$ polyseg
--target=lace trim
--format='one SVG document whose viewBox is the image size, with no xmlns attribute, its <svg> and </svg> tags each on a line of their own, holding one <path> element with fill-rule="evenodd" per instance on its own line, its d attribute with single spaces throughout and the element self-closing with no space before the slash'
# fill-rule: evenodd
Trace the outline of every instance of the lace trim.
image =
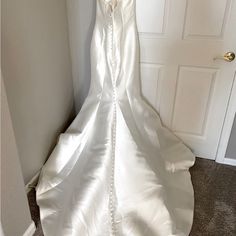
<svg viewBox="0 0 236 236">
<path fill-rule="evenodd" d="M 106 5 L 106 9 L 109 13 L 114 12 L 115 8 L 117 7 L 118 1 L 119 0 L 102 0 L 104 1 Z"/>
</svg>

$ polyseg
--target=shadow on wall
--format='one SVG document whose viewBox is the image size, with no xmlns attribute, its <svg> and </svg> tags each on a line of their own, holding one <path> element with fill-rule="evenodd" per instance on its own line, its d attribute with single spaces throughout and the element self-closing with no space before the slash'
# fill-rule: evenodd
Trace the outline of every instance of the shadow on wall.
<svg viewBox="0 0 236 236">
<path fill-rule="evenodd" d="M 2 68 L 10 110 L 24 179 L 26 183 L 39 171 L 53 147 L 58 136 L 68 125 L 75 116 L 74 108 L 73 85 L 69 45 L 66 0 L 49 0 L 34 1 L 24 0 L 20 1 L 16 0 L 2 0 Z"/>
<path fill-rule="evenodd" d="M 70 48 L 72 61 L 72 70 L 74 86 L 75 101 L 76 111 L 79 111 L 88 93 L 89 88 L 90 84 L 91 74 L 90 51 L 90 47 L 95 20 L 96 12 L 96 1 L 92 0 L 85 0 L 87 1 L 79 0 L 67 0 L 68 23 L 69 27 Z"/>
<path fill-rule="evenodd" d="M 1 190 L 0 194 L 1 204 L 0 235 L 2 236 L 4 231 L 5 236 L 14 236 L 23 235 L 24 233 L 30 225 L 34 226 L 30 213 L 26 195 L 24 187 L 23 178 L 20 166 L 18 153 L 15 140 L 9 109 L 8 102 L 6 97 L 5 88 L 1 77 L 1 79 L 1 135 L 1 163 L 0 180 Z"/>
</svg>

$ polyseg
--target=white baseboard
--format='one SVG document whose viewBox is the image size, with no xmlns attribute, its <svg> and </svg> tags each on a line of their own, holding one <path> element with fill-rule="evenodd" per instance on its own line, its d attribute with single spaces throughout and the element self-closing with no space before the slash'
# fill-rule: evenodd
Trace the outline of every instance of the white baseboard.
<svg viewBox="0 0 236 236">
<path fill-rule="evenodd" d="M 224 158 L 220 160 L 216 160 L 216 162 L 223 164 L 234 166 L 236 166 L 236 159 L 226 158 L 228 157 Z"/>
<path fill-rule="evenodd" d="M 225 160 L 224 159 L 224 164 L 235 166 L 236 166 L 236 159 L 226 158 L 228 157 L 224 158 Z"/>
<path fill-rule="evenodd" d="M 38 171 L 34 177 L 25 185 L 25 190 L 27 194 L 29 193 L 32 188 L 36 187 L 40 173 L 41 169 L 40 171 Z"/>
<path fill-rule="evenodd" d="M 34 224 L 33 220 L 23 235 L 24 236 L 33 236 L 33 234 L 34 234 L 36 230 L 35 223 Z"/>
</svg>

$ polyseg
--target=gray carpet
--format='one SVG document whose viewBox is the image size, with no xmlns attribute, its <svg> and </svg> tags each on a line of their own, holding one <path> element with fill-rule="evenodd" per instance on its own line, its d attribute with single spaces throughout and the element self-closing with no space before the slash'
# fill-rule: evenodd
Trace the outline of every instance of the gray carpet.
<svg viewBox="0 0 236 236">
<path fill-rule="evenodd" d="M 191 169 L 192 180 L 193 182 L 195 194 L 195 209 L 193 227 L 190 236 L 236 236 L 236 167 L 227 166 L 218 164 L 213 161 L 211 161 L 198 158 L 195 164 Z M 33 189 L 28 195 L 28 196 L 32 217 L 36 224 L 37 230 L 34 236 L 43 236 L 39 218 L 39 211 L 35 199 L 35 193 Z"/>
</svg>

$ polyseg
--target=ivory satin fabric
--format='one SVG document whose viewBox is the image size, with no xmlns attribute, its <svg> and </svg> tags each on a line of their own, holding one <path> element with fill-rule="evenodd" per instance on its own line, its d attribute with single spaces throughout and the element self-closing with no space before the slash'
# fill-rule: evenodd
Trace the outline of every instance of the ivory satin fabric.
<svg viewBox="0 0 236 236">
<path fill-rule="evenodd" d="M 96 21 L 91 46 L 91 84 L 89 94 L 80 112 L 66 132 L 61 134 L 57 145 L 42 170 L 37 188 L 37 201 L 39 206 L 44 236 L 175 236 L 184 236 L 189 235 L 192 223 L 194 202 L 192 184 L 188 169 L 194 164 L 195 157 L 191 152 L 181 141 L 162 125 L 158 114 L 141 98 L 140 85 L 139 47 L 135 15 L 135 0 L 97 0 Z"/>
</svg>

